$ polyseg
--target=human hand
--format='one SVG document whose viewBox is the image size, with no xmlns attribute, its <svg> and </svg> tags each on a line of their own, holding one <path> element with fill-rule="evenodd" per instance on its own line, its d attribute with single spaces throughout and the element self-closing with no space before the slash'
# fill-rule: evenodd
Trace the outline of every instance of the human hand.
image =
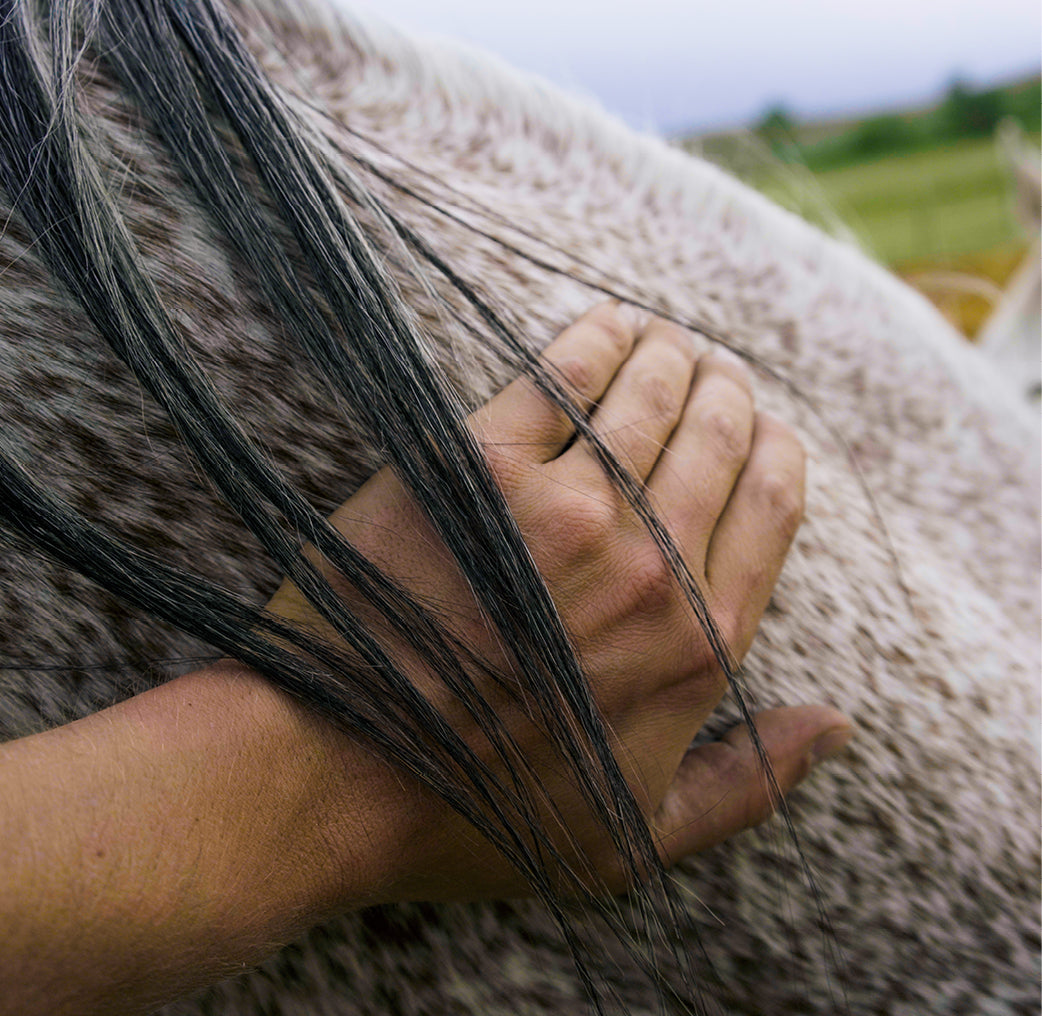
<svg viewBox="0 0 1042 1016">
<path fill-rule="evenodd" d="M 224 660 L 75 722 L 0 746 L 0 779 L 7 790 L 0 814 L 0 981 L 9 987 L 0 1011 L 139 1013 L 258 961 L 326 916 L 376 902 L 520 895 L 529 888 L 493 847 L 438 797 L 240 663 Z M 579 654 L 620 764 L 666 863 L 714 844 L 766 816 L 771 808 L 761 767 L 744 728 L 689 751 L 689 743 L 724 691 L 725 681 L 686 602 L 673 583 L 656 547 L 561 413 L 523 379 L 509 386 L 469 419 Z M 645 489 L 696 578 L 736 657 L 747 651 L 801 515 L 804 455 L 786 426 L 754 412 L 747 375 L 738 363 L 720 356 L 696 357 L 688 334 L 659 320 L 640 323 L 606 304 L 566 331 L 544 354 L 592 411 L 591 424 Z M 461 642 L 501 671 L 509 667 L 453 561 L 393 472 L 384 469 L 332 515 L 333 522 L 358 548 L 423 602 Z M 520 750 L 549 807 L 544 825 L 569 864 L 594 887 L 622 888 L 625 881 L 604 827 L 589 811 L 559 755 L 519 701 L 489 679 L 482 690 Z M 765 711 L 756 721 L 783 792 L 849 737 L 849 723 L 832 708 L 803 707 Z M 398 662 L 484 763 L 506 778 L 484 732 L 453 699 L 425 661 L 400 650 Z M 308 603 L 287 583 L 269 606 L 282 617 L 323 629 Z M 341 593 L 394 650 L 394 635 L 340 578 Z"/>
<path fill-rule="evenodd" d="M 726 683 L 695 618 L 652 538 L 608 480 L 589 446 L 576 440 L 567 417 L 521 378 L 472 415 L 469 421 L 542 574 L 586 671 L 622 769 L 648 819 L 665 863 L 717 843 L 769 814 L 772 803 L 747 731 L 739 727 L 720 741 L 689 750 L 689 744 L 726 689 Z M 736 658 L 745 656 L 802 515 L 804 459 L 800 443 L 785 424 L 755 411 L 748 374 L 736 359 L 721 355 L 696 356 L 692 337 L 681 328 L 606 303 L 565 331 L 543 354 L 591 412 L 592 426 L 646 491 L 684 556 Z M 527 887 L 487 842 L 433 794 L 360 751 L 357 743 L 315 719 L 309 732 L 326 788 L 314 811 L 327 850 L 314 855 L 330 911 L 365 902 L 519 895 Z M 350 541 L 431 610 L 460 641 L 497 668 L 508 666 L 451 556 L 393 471 L 385 468 L 334 513 L 331 521 Z M 624 885 L 610 842 L 537 725 L 490 683 L 486 694 L 568 825 L 569 849 L 613 889 Z M 849 724 L 835 709 L 804 707 L 763 712 L 757 723 L 783 791 L 807 775 L 813 760 L 838 750 L 849 736 Z M 485 736 L 420 660 L 401 652 L 407 672 L 488 766 L 500 765 Z M 329 631 L 294 587 L 286 583 L 269 605 L 271 612 L 322 631 Z M 327 567 L 330 580 L 364 618 L 367 606 Z"/>
</svg>

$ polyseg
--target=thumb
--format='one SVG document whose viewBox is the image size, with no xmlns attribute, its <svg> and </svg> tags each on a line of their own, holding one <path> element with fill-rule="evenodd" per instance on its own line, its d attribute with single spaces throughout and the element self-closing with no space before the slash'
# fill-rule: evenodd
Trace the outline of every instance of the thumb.
<svg viewBox="0 0 1042 1016">
<path fill-rule="evenodd" d="M 664 863 L 668 865 L 691 853 L 700 852 L 767 818 L 776 806 L 762 766 L 756 753 L 746 724 L 732 729 L 721 739 L 688 750 L 652 822 Z M 783 795 L 808 775 L 813 765 L 839 752 L 855 733 L 850 722 L 841 712 L 823 705 L 771 709 L 756 715 L 756 725 Z"/>
</svg>

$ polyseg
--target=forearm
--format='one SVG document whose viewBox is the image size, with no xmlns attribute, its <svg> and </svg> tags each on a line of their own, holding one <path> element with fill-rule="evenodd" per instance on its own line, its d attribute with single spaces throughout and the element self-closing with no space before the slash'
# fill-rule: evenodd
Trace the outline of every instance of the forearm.
<svg viewBox="0 0 1042 1016">
<path fill-rule="evenodd" d="M 315 734 L 314 721 L 245 667 L 223 664 L 185 677 L 77 723 L 0 747 L 0 782 L 4 796 L 0 830 L 0 1013 L 141 1012 L 260 960 L 322 917 L 327 899 L 345 897 L 343 882 L 333 887 L 327 861 L 323 801 L 328 793 L 329 758 L 317 758 L 331 742 Z M 373 874 L 358 872 L 360 886 Z M 327 787 L 316 785 L 324 769 Z"/>
<path fill-rule="evenodd" d="M 383 764 L 359 744 L 298 706 L 244 666 L 225 664 L 181 679 L 78 723 L 0 749 L 0 1013 L 138 1013 L 257 961 L 328 914 L 375 902 L 505 897 L 530 888 L 491 845 L 420 782 Z M 735 730 L 720 742 L 689 746 L 725 688 L 718 663 L 666 564 L 658 543 L 623 510 L 591 447 L 532 385 L 519 379 L 470 419 L 476 439 L 493 454 L 490 462 L 574 644 L 583 649 L 592 691 L 665 863 L 714 845 L 771 812 L 775 786 L 784 792 L 850 737 L 849 721 L 824 706 L 761 713 L 758 740 Z M 689 337 L 660 321 L 640 325 L 607 304 L 564 332 L 544 355 L 593 409 L 591 424 L 637 472 L 739 659 L 749 647 L 802 511 L 804 453 L 783 423 L 754 412 L 749 375 L 720 356 L 696 360 Z M 518 788 L 519 802 L 546 805 L 547 831 L 577 873 L 593 872 L 621 889 L 630 877 L 574 772 L 527 705 L 478 672 L 479 688 L 501 710 L 499 734 L 509 736 L 525 767 L 499 757 L 489 737 L 402 640 L 402 663 L 488 769 L 490 786 Z M 506 662 L 499 636 L 486 626 L 470 587 L 393 471 L 374 476 L 331 519 L 345 538 L 422 602 L 442 610 L 448 631 L 479 659 Z M 322 633 L 323 618 L 286 586 L 268 609 Z M 538 840 L 530 861 L 554 865 Z M 762 778 L 765 747 L 778 784 Z M 393 654 L 397 640 L 376 621 Z"/>
</svg>

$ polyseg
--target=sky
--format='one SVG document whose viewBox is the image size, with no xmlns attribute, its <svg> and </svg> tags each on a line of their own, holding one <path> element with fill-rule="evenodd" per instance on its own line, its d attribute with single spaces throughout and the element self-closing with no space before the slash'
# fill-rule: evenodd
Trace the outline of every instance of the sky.
<svg viewBox="0 0 1042 1016">
<path fill-rule="evenodd" d="M 978 85 L 1036 71 L 1042 64 L 1042 5 L 1036 0 L 628 0 L 340 0 L 341 5 L 362 7 L 417 34 L 449 36 L 491 51 L 513 64 L 592 97 L 635 127 L 667 132 L 750 124 L 772 105 L 781 104 L 797 114 L 811 116 L 866 112 L 934 99 L 957 77 Z"/>
</svg>

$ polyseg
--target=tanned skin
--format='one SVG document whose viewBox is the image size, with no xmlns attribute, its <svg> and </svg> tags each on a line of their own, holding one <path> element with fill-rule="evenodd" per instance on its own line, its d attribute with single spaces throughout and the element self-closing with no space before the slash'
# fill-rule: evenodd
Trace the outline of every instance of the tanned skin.
<svg viewBox="0 0 1042 1016">
<path fill-rule="evenodd" d="M 314 924 L 330 916 L 374 903 L 518 896 L 527 888 L 499 855 L 436 796 L 378 759 L 369 748 L 318 719 L 245 666 L 226 660 L 79 721 L 0 747 L 0 1014 L 141 1013 L 258 962 Z M 580 654 L 627 779 L 642 804 L 666 864 L 709 847 L 768 816 L 772 806 L 748 732 L 741 726 L 714 743 L 688 747 L 726 689 L 717 664 L 652 539 L 630 513 L 564 415 L 525 380 L 517 380 L 469 419 Z M 749 377 L 735 358 L 696 355 L 691 335 L 670 324 L 606 303 L 566 330 L 543 354 L 584 400 L 596 430 L 647 491 L 697 579 L 737 659 L 747 652 L 802 516 L 805 463 L 801 445 L 788 426 L 754 409 Z M 340 531 L 422 601 L 441 604 L 443 620 L 469 647 L 494 664 L 505 664 L 451 558 L 397 478 L 384 469 L 331 516 Z M 538 729 L 516 703 L 489 687 L 488 694 L 568 826 L 559 843 L 605 887 L 624 888 L 610 845 Z M 839 751 L 852 734 L 848 719 L 825 705 L 763 711 L 756 722 L 783 792 L 803 778 L 814 763 Z M 414 679 L 490 766 L 500 765 L 480 731 L 447 696 L 436 677 L 402 650 Z M 269 609 L 296 622 L 322 626 L 295 588 L 286 584 Z"/>
</svg>

